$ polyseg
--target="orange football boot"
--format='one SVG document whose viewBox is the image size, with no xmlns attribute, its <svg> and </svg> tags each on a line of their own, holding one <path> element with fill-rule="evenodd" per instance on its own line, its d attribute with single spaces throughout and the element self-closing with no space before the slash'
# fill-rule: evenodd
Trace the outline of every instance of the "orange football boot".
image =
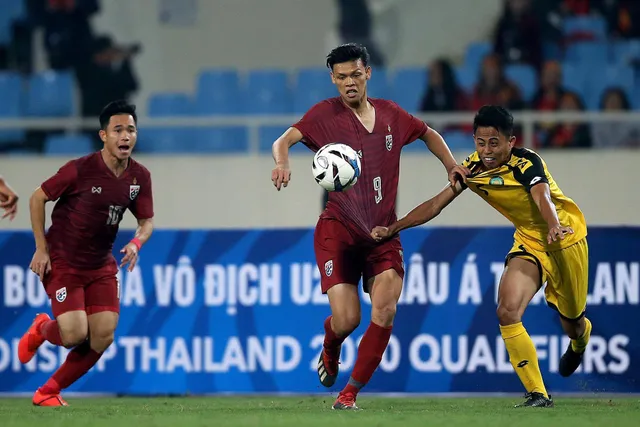
<svg viewBox="0 0 640 427">
<path fill-rule="evenodd" d="M 43 343 L 45 340 L 40 331 L 40 326 L 51 318 L 46 313 L 41 313 L 37 314 L 33 322 L 26 333 L 20 339 L 18 347 L 18 357 L 21 363 L 24 364 L 28 363 L 35 355 L 38 349 Z"/>
<path fill-rule="evenodd" d="M 34 406 L 50 407 L 65 406 L 69 406 L 67 402 L 59 394 L 44 394 L 38 389 L 35 393 L 32 400 Z"/>
</svg>

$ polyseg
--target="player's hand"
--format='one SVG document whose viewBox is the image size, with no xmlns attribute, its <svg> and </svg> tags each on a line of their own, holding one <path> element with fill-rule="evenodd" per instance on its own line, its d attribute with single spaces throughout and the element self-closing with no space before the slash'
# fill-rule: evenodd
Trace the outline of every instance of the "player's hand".
<svg viewBox="0 0 640 427">
<path fill-rule="evenodd" d="M 132 272 L 137 262 L 138 256 L 138 250 L 137 246 L 133 243 L 129 243 L 119 251 L 125 254 L 121 262 L 120 267 L 122 267 L 129 263 L 128 272 Z"/>
<path fill-rule="evenodd" d="M 462 180 L 466 185 L 467 181 L 467 176 L 471 174 L 470 170 L 468 168 L 461 165 L 455 165 L 448 173 L 448 178 L 451 185 L 455 186 L 456 182 Z"/>
<path fill-rule="evenodd" d="M 50 257 L 48 251 L 40 249 L 36 249 L 34 255 L 30 264 L 30 268 L 35 274 L 39 276 L 40 280 L 43 281 L 46 274 L 48 274 L 51 270 L 51 264 Z"/>
<path fill-rule="evenodd" d="M 0 208 L 4 210 L 4 214 L 2 215 L 2 219 L 9 217 L 9 220 L 13 220 L 17 213 L 17 209 L 18 197 L 16 193 L 6 184 L 4 180 L 0 178 Z"/>
<path fill-rule="evenodd" d="M 388 238 L 392 235 L 391 234 L 388 227 L 377 226 L 373 228 L 371 232 L 371 236 L 375 241 L 379 242 Z"/>
<path fill-rule="evenodd" d="M 280 191 L 281 187 L 287 187 L 288 184 L 291 178 L 291 174 L 290 170 L 288 166 L 276 166 L 272 171 L 271 179 L 275 187 Z"/>
<path fill-rule="evenodd" d="M 565 227 L 558 225 L 559 226 L 552 227 L 549 231 L 547 238 L 548 243 L 550 244 L 559 240 L 564 240 L 565 235 L 575 233 L 571 227 Z"/>
</svg>

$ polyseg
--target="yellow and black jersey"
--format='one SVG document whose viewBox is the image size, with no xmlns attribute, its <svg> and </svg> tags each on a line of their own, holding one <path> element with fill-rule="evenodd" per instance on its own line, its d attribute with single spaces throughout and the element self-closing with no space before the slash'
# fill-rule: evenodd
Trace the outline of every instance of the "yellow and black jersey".
<svg viewBox="0 0 640 427">
<path fill-rule="evenodd" d="M 542 251 L 558 250 L 570 246 L 584 238 L 587 234 L 586 222 L 582 212 L 573 200 L 564 195 L 553 179 L 541 157 L 531 150 L 523 148 L 513 148 L 509 162 L 500 167 L 488 171 L 482 170 L 482 163 L 476 151 L 462 163 L 473 172 L 468 179 L 468 185 L 471 190 L 479 195 L 516 226 L 515 239 L 529 245 L 533 248 Z M 542 183 L 549 183 L 551 199 L 555 206 L 561 226 L 570 226 L 574 230 L 574 234 L 565 236 L 566 239 L 547 245 L 548 226 L 544 220 L 530 193 L 531 187 Z"/>
</svg>

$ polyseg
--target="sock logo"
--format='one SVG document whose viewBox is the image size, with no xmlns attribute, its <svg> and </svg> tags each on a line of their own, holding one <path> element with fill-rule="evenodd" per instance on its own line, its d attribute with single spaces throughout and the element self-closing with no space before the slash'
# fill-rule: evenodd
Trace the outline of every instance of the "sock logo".
<svg viewBox="0 0 640 427">
<path fill-rule="evenodd" d="M 522 368 L 526 366 L 529 362 L 528 360 L 524 360 L 520 361 L 517 365 L 518 368 Z"/>
</svg>

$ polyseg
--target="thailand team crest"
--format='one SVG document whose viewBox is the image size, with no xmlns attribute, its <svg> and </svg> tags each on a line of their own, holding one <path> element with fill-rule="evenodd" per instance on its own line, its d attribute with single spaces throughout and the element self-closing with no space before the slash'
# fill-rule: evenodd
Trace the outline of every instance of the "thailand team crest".
<svg viewBox="0 0 640 427">
<path fill-rule="evenodd" d="M 130 199 L 133 200 L 136 198 L 140 191 L 140 185 L 130 185 Z"/>
<path fill-rule="evenodd" d="M 325 273 L 327 277 L 331 276 L 333 271 L 333 262 L 334 261 L 330 260 L 325 263 Z"/>
<path fill-rule="evenodd" d="M 391 151 L 393 143 L 392 135 L 386 135 L 386 147 L 388 151 Z"/>
<path fill-rule="evenodd" d="M 67 292 L 66 287 L 61 287 L 63 288 L 58 289 L 55 294 L 56 300 L 60 303 L 64 302 L 65 301 L 67 296 Z"/>
</svg>

